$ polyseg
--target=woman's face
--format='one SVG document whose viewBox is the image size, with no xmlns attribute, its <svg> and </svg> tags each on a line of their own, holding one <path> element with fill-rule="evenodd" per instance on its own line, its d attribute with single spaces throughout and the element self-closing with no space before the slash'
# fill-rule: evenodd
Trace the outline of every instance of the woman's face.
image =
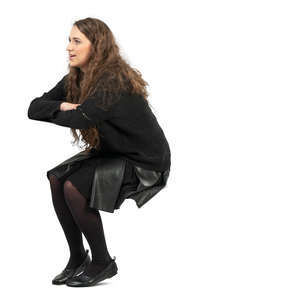
<svg viewBox="0 0 300 300">
<path fill-rule="evenodd" d="M 71 30 L 69 39 L 69 43 L 66 49 L 69 53 L 69 62 L 70 66 L 75 67 L 79 67 L 84 73 L 86 64 L 88 62 L 90 55 L 91 43 L 83 33 L 79 31 L 79 29 L 75 26 L 73 26 Z M 72 58 L 71 55 L 75 55 Z"/>
</svg>

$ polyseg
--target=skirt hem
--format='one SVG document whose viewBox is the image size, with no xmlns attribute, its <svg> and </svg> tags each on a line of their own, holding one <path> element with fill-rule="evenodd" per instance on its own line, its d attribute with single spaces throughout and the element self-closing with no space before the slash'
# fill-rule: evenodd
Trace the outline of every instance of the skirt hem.
<svg viewBox="0 0 300 300">
<path fill-rule="evenodd" d="M 80 168 L 80 161 L 82 161 L 90 158 L 95 159 L 96 166 L 94 172 L 89 202 L 88 206 L 94 209 L 112 213 L 116 210 L 120 208 L 125 199 L 133 199 L 136 203 L 137 207 L 140 208 L 166 186 L 168 180 L 170 169 L 160 172 L 151 170 L 147 170 L 133 164 L 133 169 L 137 179 L 137 185 L 122 193 L 121 194 L 121 189 L 124 178 L 126 161 L 122 156 L 107 157 L 89 152 L 82 151 L 69 158 L 50 170 L 48 170 L 46 174 L 48 179 L 51 174 L 55 175 L 61 181 Z"/>
</svg>

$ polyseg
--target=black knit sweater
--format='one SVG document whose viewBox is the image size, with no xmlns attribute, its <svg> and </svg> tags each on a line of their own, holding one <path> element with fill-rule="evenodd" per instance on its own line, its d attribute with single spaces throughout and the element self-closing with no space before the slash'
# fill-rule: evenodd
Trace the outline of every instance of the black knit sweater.
<svg viewBox="0 0 300 300">
<path fill-rule="evenodd" d="M 28 109 L 28 119 L 50 122 L 62 126 L 77 129 L 98 128 L 100 135 L 100 152 L 104 155 L 115 154 L 122 157 L 135 165 L 148 170 L 160 171 L 164 171 L 170 168 L 171 160 L 170 148 L 163 131 L 147 102 L 140 95 L 126 94 L 121 94 L 120 100 L 111 105 L 108 110 L 103 110 L 96 105 L 96 101 L 101 97 L 101 92 L 96 93 L 92 96 L 86 98 L 84 102 L 75 109 L 66 111 L 61 111 L 60 106 L 62 102 L 67 102 L 66 97 L 66 92 L 64 85 L 67 75 L 65 75 L 51 90 L 45 93 L 40 97 L 34 98 L 31 102 Z"/>
</svg>

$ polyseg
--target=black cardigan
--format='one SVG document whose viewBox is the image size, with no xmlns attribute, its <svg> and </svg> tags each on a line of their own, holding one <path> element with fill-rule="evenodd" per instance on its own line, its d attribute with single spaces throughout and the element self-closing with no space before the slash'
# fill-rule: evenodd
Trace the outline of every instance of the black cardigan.
<svg viewBox="0 0 300 300">
<path fill-rule="evenodd" d="M 100 92 L 96 93 L 88 98 L 74 110 L 60 111 L 60 106 L 62 102 L 67 102 L 64 84 L 67 74 L 51 90 L 45 93 L 40 97 L 34 98 L 31 102 L 28 109 L 28 118 L 35 120 L 49 122 L 62 126 L 77 129 L 85 129 L 93 127 L 97 127 L 100 135 L 100 152 L 104 154 L 116 154 L 126 159 L 135 165 L 148 170 L 160 171 L 164 171 L 170 168 L 171 160 L 170 148 L 163 131 L 160 126 L 155 116 L 144 98 L 138 95 L 122 94 L 120 100 L 111 105 L 108 110 L 103 110 L 96 105 L 97 98 L 102 96 Z"/>
</svg>

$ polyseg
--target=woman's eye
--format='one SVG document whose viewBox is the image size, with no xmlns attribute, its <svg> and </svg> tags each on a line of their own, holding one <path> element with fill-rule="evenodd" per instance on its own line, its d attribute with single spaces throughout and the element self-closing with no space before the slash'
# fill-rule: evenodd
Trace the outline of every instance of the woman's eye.
<svg viewBox="0 0 300 300">
<path fill-rule="evenodd" d="M 80 41 L 76 40 L 75 41 L 76 43 L 80 43 Z M 72 42 L 70 40 L 67 41 Z"/>
</svg>

